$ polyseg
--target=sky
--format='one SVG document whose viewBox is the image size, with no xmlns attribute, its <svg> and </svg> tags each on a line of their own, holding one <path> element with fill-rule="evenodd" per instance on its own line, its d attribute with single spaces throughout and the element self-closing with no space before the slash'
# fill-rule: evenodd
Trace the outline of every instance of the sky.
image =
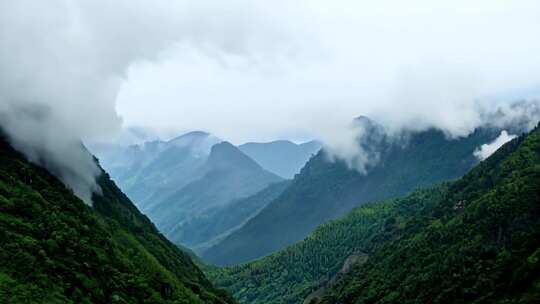
<svg viewBox="0 0 540 304">
<path fill-rule="evenodd" d="M 298 141 L 317 138 L 330 142 L 349 125 L 352 118 L 363 114 L 398 128 L 417 123 L 419 128 L 435 125 L 462 136 L 479 124 L 478 107 L 493 107 L 497 96 L 519 97 L 529 92 L 540 93 L 540 24 L 540 1 L 332 1 L 270 1 L 194 2 L 183 25 L 190 36 L 175 42 L 152 60 L 138 62 L 130 66 L 117 98 L 117 109 L 126 126 L 140 126 L 157 130 L 166 136 L 190 130 L 206 130 L 235 143 L 286 138 Z"/>
<path fill-rule="evenodd" d="M 351 123 L 353 118 L 365 114 L 380 123 L 391 133 L 435 127 L 444 130 L 451 137 L 464 136 L 493 117 L 499 106 L 506 119 L 538 112 L 508 107 L 508 99 L 539 96 L 540 87 L 540 0 L 369 1 L 335 0 L 264 1 L 260 0 L 115 0 L 1 0 L 0 8 L 0 127 L 14 146 L 30 159 L 54 172 L 86 202 L 98 188 L 94 181 L 100 170 L 80 143 L 115 141 L 124 129 L 134 127 L 167 136 L 193 130 L 205 130 L 234 143 L 280 139 L 304 140 L 315 138 L 322 140 L 336 155 L 345 158 L 360 153 L 354 140 L 362 132 Z"/>
</svg>

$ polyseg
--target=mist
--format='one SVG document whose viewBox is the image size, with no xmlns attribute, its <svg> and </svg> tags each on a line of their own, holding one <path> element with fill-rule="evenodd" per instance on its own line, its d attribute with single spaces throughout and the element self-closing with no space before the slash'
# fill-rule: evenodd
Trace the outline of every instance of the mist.
<svg viewBox="0 0 540 304">
<path fill-rule="evenodd" d="M 490 156 L 503 145 L 507 142 L 515 138 L 517 136 L 515 135 L 511 135 L 505 130 L 503 130 L 499 136 L 492 142 L 490 143 L 484 144 L 475 151 L 474 154 L 479 160 L 484 160 Z"/>
<path fill-rule="evenodd" d="M 173 35 L 169 30 L 174 30 L 173 18 L 164 1 L 155 8 L 143 6 L 143 1 L 54 1 L 8 0 L 0 3 L 0 100 L 0 125 L 16 149 L 20 150 L 32 161 L 45 167 L 55 174 L 84 201 L 90 204 L 92 193 L 100 190 L 94 179 L 101 173 L 92 157 L 84 147 L 81 141 L 106 139 L 121 129 L 122 121 L 116 112 L 115 101 L 127 69 L 133 62 L 143 59 L 151 59 L 167 46 Z M 166 12 L 166 18 L 161 17 Z"/>
<path fill-rule="evenodd" d="M 537 104 L 540 96 L 540 43 L 536 37 L 540 36 L 540 3 L 536 1 L 447 1 L 415 1 L 404 3 L 385 1 L 374 3 L 363 1 L 300 1 L 290 6 L 278 1 L 270 4 L 258 3 L 257 11 L 230 10 L 242 16 L 224 26 L 232 38 L 225 48 L 215 47 L 200 48 L 189 42 L 181 42 L 170 49 L 158 60 L 132 66 L 118 96 L 118 109 L 128 125 L 142 126 L 166 134 L 202 129 L 238 144 L 250 141 L 266 141 L 284 138 L 302 141 L 314 138 L 322 140 L 334 158 L 342 158 L 353 168 L 364 171 L 367 165 L 377 159 L 376 155 L 362 150 L 356 143 L 363 131 L 351 121 L 359 115 L 367 116 L 381 124 L 388 133 L 397 136 L 405 130 L 420 131 L 432 128 L 442 129 L 450 138 L 466 136 L 476 128 L 488 124 L 505 124 L 519 116 L 530 125 L 538 121 L 538 115 L 521 116 L 513 105 L 517 100 L 525 100 L 532 105 Z M 243 22 L 253 14 L 264 16 L 246 28 Z"/>
<path fill-rule="evenodd" d="M 350 124 L 354 117 L 365 115 L 380 123 L 388 133 L 398 134 L 403 130 L 419 130 L 434 127 L 444 130 L 449 137 L 464 136 L 478 126 L 525 115 L 507 102 L 526 97 L 532 103 L 540 92 L 540 3 L 536 1 L 447 1 L 437 2 L 418 0 L 413 3 L 352 1 L 258 1 L 236 0 L 223 3 L 212 1 L 56 1 L 7 0 L 0 3 L 0 125 L 14 146 L 31 160 L 50 169 L 86 202 L 90 203 L 92 193 L 99 190 L 94 181 L 100 170 L 80 142 L 114 141 L 121 128 L 140 127 L 161 134 L 173 134 L 185 131 L 202 129 L 235 143 L 286 138 L 297 140 L 316 138 L 323 140 L 336 157 L 345 159 L 353 167 L 363 170 L 377 155 L 365 156 L 354 143 L 363 130 Z M 537 117 L 527 117 L 532 123 Z"/>
<path fill-rule="evenodd" d="M 360 115 L 371 117 L 393 129 L 439 127 L 454 135 L 463 136 L 479 123 L 482 112 L 501 103 L 540 96 L 540 43 L 537 38 L 540 34 L 540 3 L 536 1 L 442 1 L 436 2 L 416 0 L 411 2 L 382 1 L 375 3 L 364 1 L 300 1 L 287 5 L 282 2 L 260 3 L 254 8 L 242 10 L 234 6 L 226 12 L 240 16 L 223 25 L 224 39 L 229 39 L 226 48 L 215 44 L 202 49 L 190 41 L 184 41 L 173 46 L 156 61 L 140 63 L 131 67 L 118 97 L 118 110 L 127 124 L 160 130 L 181 132 L 196 129 L 204 129 L 235 143 L 290 138 L 300 141 L 317 137 L 331 144 L 340 133 L 347 133 L 351 120 Z M 221 6 L 214 4 L 213 9 L 219 11 Z M 261 16 L 254 22 L 252 15 Z"/>
</svg>

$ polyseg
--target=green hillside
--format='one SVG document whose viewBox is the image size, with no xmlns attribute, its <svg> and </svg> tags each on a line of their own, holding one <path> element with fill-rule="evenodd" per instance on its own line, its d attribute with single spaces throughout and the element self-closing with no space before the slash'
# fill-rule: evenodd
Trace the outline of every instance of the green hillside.
<svg viewBox="0 0 540 304">
<path fill-rule="evenodd" d="M 396 142 L 386 139 L 376 127 L 371 127 L 374 140 L 368 146 L 379 154 L 379 161 L 371 166 L 367 174 L 362 174 L 350 168 L 343 162 L 331 162 L 323 150 L 310 160 L 280 197 L 273 201 L 255 217 L 220 243 L 203 254 L 203 259 L 211 263 L 222 265 L 230 265 L 245 262 L 272 253 L 304 238 L 318 226 L 330 220 L 343 215 L 355 207 L 370 202 L 384 200 L 405 195 L 419 187 L 429 186 L 447 180 L 459 178 L 479 162 L 472 153 L 481 145 L 491 141 L 499 135 L 500 130 L 486 129 L 479 129 L 467 137 L 454 139 L 448 139 L 442 131 L 434 130 L 410 134 L 405 142 Z"/>
<path fill-rule="evenodd" d="M 4 303 L 235 303 L 226 293 L 214 288 L 186 254 L 181 251 L 159 234 L 151 222 L 139 212 L 111 181 L 104 172 L 98 181 L 104 194 L 94 196 L 94 207 L 89 207 L 76 197 L 56 178 L 42 168 L 30 163 L 20 154 L 12 149 L 4 140 L 0 139 L 0 300 Z"/>
<path fill-rule="evenodd" d="M 432 188 L 416 191 L 404 198 L 366 205 L 355 209 L 344 217 L 321 226 L 305 240 L 269 256 L 247 264 L 222 269 L 209 267 L 207 272 L 217 285 L 229 289 L 241 303 L 441 303 L 538 303 L 540 299 L 540 131 L 538 127 L 528 135 L 517 138 L 506 145 L 459 180 Z"/>
<path fill-rule="evenodd" d="M 376 237 L 389 241 L 373 240 L 365 250 L 370 254 L 366 263 L 358 265 L 326 293 L 321 303 L 540 303 L 540 130 L 538 126 L 529 136 L 514 140 L 462 179 L 450 185 L 441 198 L 429 199 L 417 206 L 397 201 L 399 209 L 414 207 L 419 211 L 403 219 L 396 215 L 388 219 L 391 225 Z"/>
</svg>

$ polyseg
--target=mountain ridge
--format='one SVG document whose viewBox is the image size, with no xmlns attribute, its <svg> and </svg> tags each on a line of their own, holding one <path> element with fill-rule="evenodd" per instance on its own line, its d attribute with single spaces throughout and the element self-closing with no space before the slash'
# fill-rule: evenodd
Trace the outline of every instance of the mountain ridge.
<svg viewBox="0 0 540 304">
<path fill-rule="evenodd" d="M 201 171 L 202 176 L 161 199 L 156 200 L 155 204 L 145 210 L 154 221 L 159 229 L 170 239 L 182 244 L 183 239 L 178 237 L 183 233 L 177 229 L 190 218 L 205 214 L 213 208 L 223 207 L 235 200 L 247 197 L 256 193 L 273 183 L 282 181 L 282 178 L 267 171 L 233 145 L 227 142 L 223 142 L 213 146 L 209 155 Z"/>
<path fill-rule="evenodd" d="M 383 134 L 366 134 L 371 141 L 380 146 L 380 160 L 366 175 L 349 168 L 345 162 L 339 161 L 332 162 L 323 149 L 310 160 L 280 197 L 273 201 L 243 227 L 212 248 L 202 254 L 203 260 L 220 265 L 229 265 L 248 261 L 271 253 L 304 238 L 319 225 L 331 219 L 344 214 L 359 204 L 400 196 L 420 186 L 428 186 L 434 183 L 460 177 L 478 162 L 473 153 L 478 146 L 491 141 L 498 136 L 500 130 L 488 129 L 479 129 L 466 138 L 448 139 L 442 131 L 435 129 L 417 133 L 408 139 L 407 146 L 401 143 L 387 144 Z M 368 151 L 376 146 L 365 147 Z"/>
<path fill-rule="evenodd" d="M 534 130 L 509 142 L 458 180 L 415 191 L 405 197 L 367 204 L 356 208 L 344 216 L 321 225 L 305 239 L 271 255 L 242 265 L 221 268 L 206 266 L 206 272 L 216 285 L 229 289 L 241 303 L 259 304 L 296 303 L 316 304 L 373 303 L 536 303 L 540 297 L 538 286 L 540 279 L 540 221 L 540 124 Z M 355 262 L 349 258 L 355 256 L 361 257 Z"/>
<path fill-rule="evenodd" d="M 24 156 L 13 149 L 4 139 L 0 138 L 0 297 L 8 303 L 175 303 L 181 302 L 198 303 L 235 303 L 231 297 L 213 287 L 187 255 L 163 237 L 154 226 L 129 200 L 116 186 L 104 171 L 96 181 L 101 188 L 101 194 L 93 194 L 93 207 L 87 206 L 56 178 L 43 168 L 28 162 Z"/>
</svg>

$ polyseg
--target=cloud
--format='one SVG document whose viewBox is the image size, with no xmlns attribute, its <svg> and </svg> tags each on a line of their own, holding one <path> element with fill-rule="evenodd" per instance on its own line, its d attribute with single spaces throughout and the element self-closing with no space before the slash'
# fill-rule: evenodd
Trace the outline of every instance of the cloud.
<svg viewBox="0 0 540 304">
<path fill-rule="evenodd" d="M 243 10 L 235 6 L 226 12 L 238 17 L 210 32 L 232 37 L 226 44 L 198 44 L 188 41 L 179 42 L 157 61 L 139 64 L 131 67 L 118 97 L 118 109 L 128 125 L 139 125 L 160 129 L 175 129 L 179 132 L 202 128 L 237 143 L 286 137 L 298 139 L 318 137 L 330 142 L 356 115 L 370 116 L 393 129 L 436 126 L 458 136 L 465 134 L 481 122 L 479 108 L 495 107 L 495 97 L 517 88 L 539 87 L 540 81 L 540 42 L 534 38 L 540 35 L 540 3 L 536 1 L 437 1 L 414 1 L 402 4 L 395 1 L 368 2 L 364 1 L 299 1 L 287 6 L 282 1 L 261 3 Z M 213 10 L 219 10 L 219 4 L 213 4 Z"/>
<path fill-rule="evenodd" d="M 81 140 L 95 140 L 108 137 L 121 128 L 121 120 L 116 111 L 116 98 L 127 69 L 134 61 L 154 58 L 176 38 L 174 10 L 168 10 L 170 1 L 156 1 L 156 7 L 148 6 L 145 1 L 71 1 L 55 0 L 46 2 L 26 0 L 9 0 L 0 2 L 0 40 L 2 44 L 0 51 L 0 124 L 14 146 L 26 154 L 30 160 L 45 166 L 57 175 L 85 201 L 90 203 L 92 192 L 98 189 L 94 178 L 100 173 L 92 158 L 81 145 Z"/>
<path fill-rule="evenodd" d="M 515 138 L 517 136 L 515 135 L 509 135 L 507 131 L 503 130 L 500 134 L 493 142 L 486 144 L 484 144 L 476 150 L 475 149 L 474 155 L 480 160 L 484 160 L 490 156 L 502 146 L 509 141 Z"/>
<path fill-rule="evenodd" d="M 50 168 L 87 203 L 96 186 L 93 182 L 99 171 L 79 143 L 103 140 L 112 137 L 123 126 L 138 126 L 164 132 L 204 129 L 233 142 L 273 139 L 283 137 L 298 139 L 317 137 L 333 145 L 336 155 L 358 155 L 352 144 L 360 131 L 349 128 L 351 119 L 361 114 L 372 117 L 389 129 L 439 127 L 456 136 L 464 135 L 485 119 L 479 110 L 491 106 L 481 98 L 517 88 L 530 88 L 540 83 L 540 3 L 536 1 L 437 1 L 418 0 L 402 4 L 396 1 L 289 1 L 235 0 L 226 2 L 157 0 L 79 1 L 55 0 L 47 1 L 7 0 L 0 3 L 0 123 L 15 146 L 34 161 Z M 358 168 L 364 166 L 355 159 Z"/>
<path fill-rule="evenodd" d="M 247 27 L 232 21 L 221 29 L 237 39 L 230 40 L 226 49 L 216 44 L 206 47 L 185 40 L 177 44 L 158 60 L 132 66 L 118 96 L 118 109 L 128 125 L 139 125 L 154 129 L 181 132 L 197 129 L 204 129 L 235 143 L 289 138 L 303 140 L 315 137 L 325 142 L 334 155 L 362 171 L 367 163 L 356 142 L 362 135 L 361 128 L 351 126 L 351 120 L 358 115 L 365 115 L 382 124 L 387 132 L 398 135 L 403 129 L 417 131 L 433 128 L 443 129 L 450 137 L 465 136 L 479 126 L 493 122 L 493 112 L 501 107 L 510 118 L 510 102 L 527 96 L 533 104 L 540 93 L 540 42 L 535 37 L 540 35 L 540 1 L 440 1 L 436 2 L 416 0 L 401 4 L 395 1 L 343 1 L 299 1 L 292 5 L 284 5 L 282 1 L 262 3 L 245 10 L 230 9 L 229 14 L 238 14 L 237 20 L 250 20 Z M 263 16 L 252 23 L 250 16 Z"/>
<path fill-rule="evenodd" d="M 218 59 L 216 52 L 247 57 L 274 52 L 275 48 L 261 42 L 268 37 L 277 40 L 284 39 L 277 30 L 264 28 L 271 22 L 259 7 L 262 1 L 231 1 L 224 5 L 217 5 L 212 1 L 183 1 L 159 0 L 150 2 L 141 0 L 98 1 L 78 1 L 54 0 L 45 2 L 28 0 L 7 0 L 0 3 L 0 94 L 0 125 L 15 147 L 25 153 L 29 159 L 46 167 L 57 175 L 86 202 L 90 204 L 92 192 L 99 190 L 94 180 L 100 171 L 81 143 L 106 140 L 119 132 L 122 122 L 116 111 L 116 100 L 129 68 L 142 62 L 149 63 L 167 55 L 167 50 L 177 44 L 188 45 L 206 55 Z"/>
</svg>

